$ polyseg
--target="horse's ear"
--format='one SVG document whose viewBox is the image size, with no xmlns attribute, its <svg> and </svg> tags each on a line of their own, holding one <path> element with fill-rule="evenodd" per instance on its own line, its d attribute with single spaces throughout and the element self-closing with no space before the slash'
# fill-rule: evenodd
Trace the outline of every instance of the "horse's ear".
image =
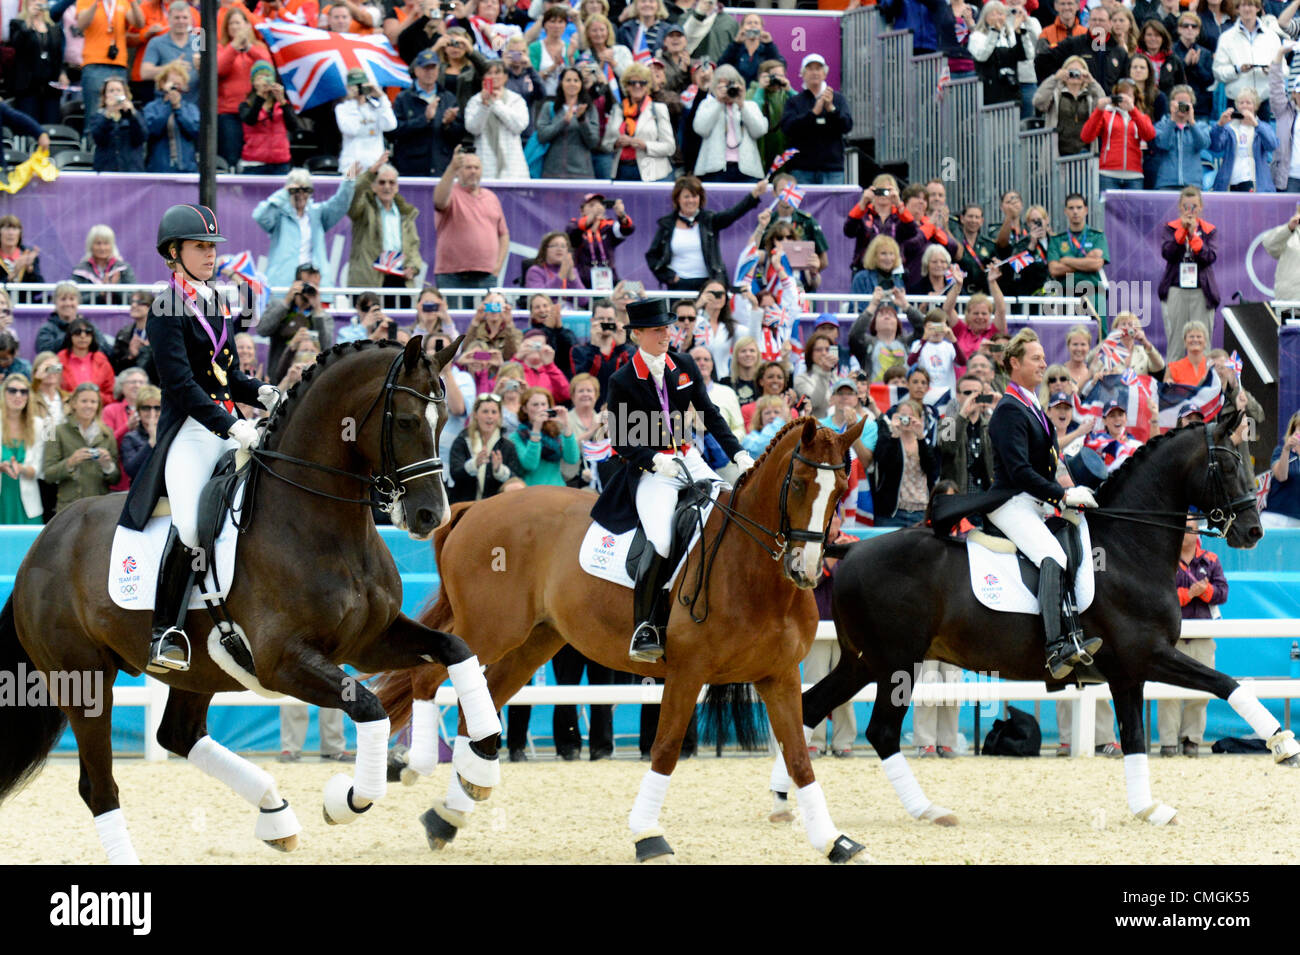
<svg viewBox="0 0 1300 955">
<path fill-rule="evenodd" d="M 816 434 L 819 429 L 819 425 L 816 419 L 812 417 L 808 417 L 804 419 L 804 424 L 801 437 L 802 443 L 805 447 L 811 446 L 815 440 Z"/>
<path fill-rule="evenodd" d="M 443 349 L 435 353 L 434 359 L 438 366 L 439 372 L 447 367 L 452 363 L 464 340 L 465 336 L 462 334 Z"/>
<path fill-rule="evenodd" d="M 1216 444 L 1223 444 L 1234 432 L 1241 422 L 1242 412 L 1234 406 L 1230 410 L 1226 408 L 1216 417 L 1214 424 L 1214 439 Z"/>
<path fill-rule="evenodd" d="M 404 373 L 412 373 L 418 365 L 419 360 L 423 353 L 423 346 L 424 340 L 423 335 L 414 335 L 409 338 L 404 350 Z"/>
<path fill-rule="evenodd" d="M 839 437 L 844 450 L 846 454 L 853 443 L 858 440 L 866 423 L 867 419 L 864 415 L 854 425 L 849 428 Z"/>
</svg>

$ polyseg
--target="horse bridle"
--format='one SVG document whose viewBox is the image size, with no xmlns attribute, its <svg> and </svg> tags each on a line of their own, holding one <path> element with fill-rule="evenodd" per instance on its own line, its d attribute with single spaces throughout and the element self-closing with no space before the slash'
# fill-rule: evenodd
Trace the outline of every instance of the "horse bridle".
<svg viewBox="0 0 1300 955">
<path fill-rule="evenodd" d="M 1209 525 L 1201 532 L 1208 536 L 1225 536 L 1239 515 L 1255 506 L 1255 495 L 1249 492 L 1232 499 L 1225 485 L 1223 473 L 1217 452 L 1231 455 L 1238 466 L 1242 463 L 1241 455 L 1233 448 L 1216 444 L 1213 437 L 1213 423 L 1203 425 L 1207 448 L 1207 466 L 1205 485 L 1211 499 L 1223 501 L 1204 514 L 1106 508 L 1097 508 L 1090 512 L 1098 515 L 1161 528 L 1184 530 L 1187 520 L 1205 517 Z M 1178 519 L 1182 522 L 1178 525 L 1144 519 L 1146 517 L 1165 517 Z"/>
<path fill-rule="evenodd" d="M 391 513 L 406 491 L 406 484 L 426 477 L 437 477 L 440 481 L 444 468 L 443 463 L 436 451 L 433 457 L 398 467 L 393 446 L 393 428 L 394 424 L 393 401 L 396 393 L 402 392 L 439 407 L 445 407 L 446 393 L 438 375 L 432 376 L 437 390 L 430 396 L 396 382 L 406 355 L 400 353 L 390 367 L 381 390 L 372 401 L 356 429 L 360 433 L 382 397 L 383 405 L 380 445 L 381 463 L 379 477 L 357 474 L 270 450 L 255 448 L 251 451 L 252 460 L 271 475 L 305 492 L 339 502 L 377 507 L 385 513 Z M 264 459 L 280 460 L 318 471 L 355 480 L 364 485 L 379 497 L 378 501 L 371 497 L 353 499 L 340 497 L 297 483 L 271 469 Z"/>
</svg>

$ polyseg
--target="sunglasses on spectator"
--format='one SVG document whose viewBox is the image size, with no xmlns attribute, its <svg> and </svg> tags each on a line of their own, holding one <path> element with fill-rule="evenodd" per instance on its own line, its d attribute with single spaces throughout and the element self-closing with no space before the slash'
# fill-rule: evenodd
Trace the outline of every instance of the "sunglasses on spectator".
<svg viewBox="0 0 1300 955">
<path fill-rule="evenodd" d="M 376 184 L 381 185 L 397 185 L 397 180 L 394 178 L 388 178 L 384 179 L 375 179 Z"/>
<path fill-rule="evenodd" d="M 146 412 L 161 412 L 161 405 L 141 405 L 138 409 L 141 413 Z"/>
<path fill-rule="evenodd" d="M 963 390 L 959 392 L 960 397 L 966 398 L 979 395 L 981 393 L 977 390 Z"/>
<path fill-rule="evenodd" d="M 477 397 L 477 401 L 485 401 L 490 400 L 501 404 L 502 399 L 500 395 L 495 393 L 480 393 Z"/>
<path fill-rule="evenodd" d="M 288 190 L 290 194 L 295 194 L 310 195 L 314 192 L 314 188 L 310 187 L 295 187 Z"/>
<path fill-rule="evenodd" d="M 1048 376 L 1047 379 L 1048 383 L 1055 382 L 1066 382 L 1070 380 L 1068 376 Z"/>
<path fill-rule="evenodd" d="M 5 388 L 6 394 L 21 395 L 28 395 L 30 390 L 23 388 L 10 386 Z"/>
<path fill-rule="evenodd" d="M 92 330 L 85 328 L 78 328 L 70 331 L 70 334 L 74 336 L 83 335 L 91 335 L 93 334 Z"/>
<path fill-rule="evenodd" d="M 623 85 L 627 87 L 643 87 L 647 85 L 647 82 L 643 80 L 626 80 Z"/>
</svg>

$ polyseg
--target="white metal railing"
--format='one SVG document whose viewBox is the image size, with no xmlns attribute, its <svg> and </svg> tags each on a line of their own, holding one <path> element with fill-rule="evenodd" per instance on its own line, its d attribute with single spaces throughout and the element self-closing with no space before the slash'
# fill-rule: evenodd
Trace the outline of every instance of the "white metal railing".
<svg viewBox="0 0 1300 955">
<path fill-rule="evenodd" d="M 1073 717 L 1074 756 L 1092 757 L 1096 701 L 1110 699 L 1109 687 L 1102 685 L 1049 692 L 1042 681 L 979 680 L 975 682 L 921 683 L 912 688 L 912 702 L 936 704 L 1020 701 L 1076 702 Z M 663 686 L 648 684 L 598 685 L 525 686 L 510 700 L 499 703 L 525 705 L 660 704 Z M 1300 638 L 1300 618 L 1184 621 L 1180 635 L 1185 638 Z M 114 706 L 144 706 L 144 758 L 149 761 L 162 761 L 168 756 L 156 739 L 167 697 L 167 686 L 148 676 L 143 686 L 114 686 L 112 700 Z M 1241 678 L 1260 699 L 1300 699 L 1300 680 Z M 220 693 L 214 695 L 211 706 L 306 705 L 288 697 L 282 702 L 247 691 Z M 1147 683 L 1144 690 L 1145 700 L 1214 700 L 1210 694 L 1161 683 Z M 434 702 L 439 708 L 457 705 L 455 691 L 448 685 L 438 689 Z M 834 624 L 825 620 L 818 625 L 816 641 L 836 640 Z M 877 685 L 872 682 L 852 697 L 854 701 L 874 703 Z"/>
</svg>

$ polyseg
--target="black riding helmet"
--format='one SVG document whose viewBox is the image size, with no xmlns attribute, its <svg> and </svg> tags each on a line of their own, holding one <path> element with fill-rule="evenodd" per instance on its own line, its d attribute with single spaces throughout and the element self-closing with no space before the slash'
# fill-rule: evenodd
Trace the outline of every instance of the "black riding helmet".
<svg viewBox="0 0 1300 955">
<path fill-rule="evenodd" d="M 178 204 L 171 207 L 165 212 L 158 227 L 156 246 L 158 252 L 165 259 L 172 260 L 167 250 L 169 243 L 187 240 L 210 241 L 215 243 L 226 242 L 225 237 L 220 234 L 215 213 L 206 206 L 187 204 Z"/>
</svg>

